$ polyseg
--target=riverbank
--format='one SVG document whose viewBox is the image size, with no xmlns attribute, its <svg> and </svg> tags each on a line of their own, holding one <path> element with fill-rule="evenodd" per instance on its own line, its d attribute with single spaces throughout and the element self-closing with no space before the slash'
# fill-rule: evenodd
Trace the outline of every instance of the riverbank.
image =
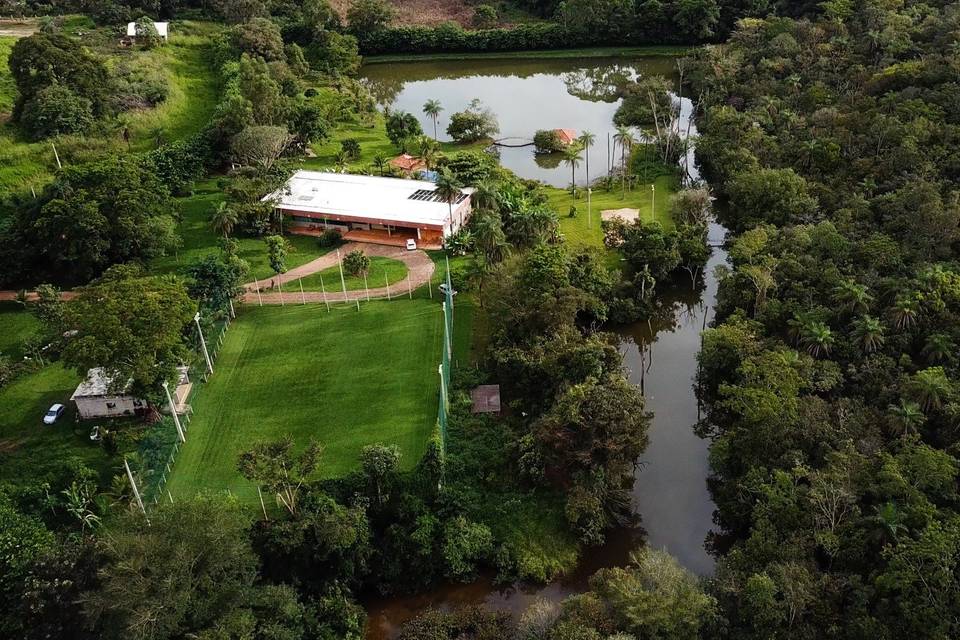
<svg viewBox="0 0 960 640">
<path fill-rule="evenodd" d="M 487 52 L 452 52 L 417 54 L 386 54 L 367 56 L 363 57 L 363 64 L 368 65 L 388 63 L 446 61 L 490 60 L 499 59 L 571 59 L 600 58 L 672 57 L 679 57 L 685 55 L 695 48 L 694 46 L 672 45 L 650 45 L 637 47 L 605 47 Z"/>
</svg>

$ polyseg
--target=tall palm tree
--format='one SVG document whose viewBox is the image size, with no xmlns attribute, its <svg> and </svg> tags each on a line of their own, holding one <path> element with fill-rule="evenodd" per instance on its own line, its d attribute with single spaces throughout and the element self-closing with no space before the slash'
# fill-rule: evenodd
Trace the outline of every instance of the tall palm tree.
<svg viewBox="0 0 960 640">
<path fill-rule="evenodd" d="M 470 265 L 467 276 L 469 280 L 477 286 L 478 299 L 480 307 L 483 308 L 483 285 L 493 270 L 492 266 L 488 261 L 485 256 L 481 254 L 476 256 Z"/>
<path fill-rule="evenodd" d="M 932 367 L 916 372 L 907 384 L 907 390 L 918 403 L 924 411 L 936 410 L 941 408 L 954 394 L 953 386 L 942 367 Z"/>
<path fill-rule="evenodd" d="M 589 156 L 589 152 L 596 139 L 595 135 L 588 131 L 584 130 L 579 137 L 578 141 L 584 151 L 586 178 L 588 189 L 590 185 Z"/>
<path fill-rule="evenodd" d="M 230 235 L 239 221 L 239 217 L 234 209 L 228 206 L 225 202 L 221 202 L 211 215 L 210 220 L 210 226 L 216 232 L 222 234 L 225 238 Z"/>
<path fill-rule="evenodd" d="M 502 227 L 501 218 L 495 213 L 488 211 L 481 210 L 479 214 L 473 218 L 471 224 L 474 231 L 474 246 L 489 264 L 495 264 L 501 262 L 508 253 L 509 245 Z"/>
<path fill-rule="evenodd" d="M 380 176 L 383 176 L 385 168 L 388 164 L 389 161 L 386 155 L 381 152 L 377 152 L 372 161 L 372 163 L 379 171 Z"/>
<path fill-rule="evenodd" d="M 890 312 L 895 326 L 900 330 L 905 330 L 911 328 L 917 323 L 919 314 L 919 306 L 914 296 L 899 296 Z"/>
<path fill-rule="evenodd" d="M 899 405 L 890 404 L 887 410 L 887 414 L 890 422 L 894 429 L 903 436 L 912 433 L 916 433 L 920 426 L 925 422 L 926 418 L 918 404 L 914 402 L 905 400 L 901 400 Z"/>
<path fill-rule="evenodd" d="M 808 353 L 813 357 L 818 358 L 822 355 L 829 355 L 831 349 L 834 343 L 834 337 L 832 331 L 825 323 L 815 321 L 809 323 L 804 329 L 801 343 L 805 346 Z"/>
<path fill-rule="evenodd" d="M 450 216 L 452 222 L 452 205 L 457 198 L 462 194 L 462 189 L 463 185 L 457 179 L 446 167 L 439 174 L 436 181 L 436 192 L 443 200 L 447 202 Z M 463 221 L 461 216 L 460 225 L 461 228 Z"/>
<path fill-rule="evenodd" d="M 883 332 L 883 326 L 879 319 L 866 315 L 859 319 L 856 323 L 854 329 L 854 335 L 859 343 L 862 350 L 866 353 L 871 353 L 884 345 L 885 339 Z"/>
<path fill-rule="evenodd" d="M 438 150 L 436 141 L 424 136 L 419 140 L 418 147 L 419 157 L 426 164 L 427 168 L 432 168 L 436 161 L 437 153 Z"/>
<path fill-rule="evenodd" d="M 900 534 L 907 531 L 907 527 L 900 522 L 901 518 L 895 502 L 890 501 L 873 507 L 873 513 L 866 518 L 870 539 L 882 546 L 889 544 L 896 545 Z"/>
<path fill-rule="evenodd" d="M 434 139 L 437 139 L 437 125 L 438 117 L 443 108 L 438 100 L 434 99 L 430 99 L 424 104 L 422 109 L 424 114 L 429 116 L 432 119 L 434 128 Z"/>
<path fill-rule="evenodd" d="M 871 303 L 873 302 L 873 296 L 868 292 L 868 288 L 864 285 L 861 285 L 852 280 L 845 280 L 838 285 L 834 290 L 833 295 L 833 300 L 840 308 L 856 314 L 862 314 L 867 312 Z"/>
<path fill-rule="evenodd" d="M 580 147 L 576 144 L 569 144 L 563 151 L 563 162 L 571 168 L 571 186 L 574 199 L 576 196 L 575 171 L 583 158 L 580 154 Z"/>
<path fill-rule="evenodd" d="M 499 192 L 499 188 L 496 182 L 488 178 L 479 181 L 474 186 L 474 192 L 471 199 L 473 210 L 498 212 L 500 197 Z"/>
<path fill-rule="evenodd" d="M 626 161 L 626 157 L 627 149 L 632 147 L 636 142 L 627 126 L 619 126 L 614 137 L 615 143 L 620 145 L 621 151 L 622 192 L 622 199 L 625 199 L 625 186 L 627 170 Z"/>
<path fill-rule="evenodd" d="M 929 335 L 922 351 L 923 355 L 929 362 L 934 363 L 949 361 L 953 359 L 954 346 L 952 340 L 948 335 L 939 333 Z"/>
</svg>

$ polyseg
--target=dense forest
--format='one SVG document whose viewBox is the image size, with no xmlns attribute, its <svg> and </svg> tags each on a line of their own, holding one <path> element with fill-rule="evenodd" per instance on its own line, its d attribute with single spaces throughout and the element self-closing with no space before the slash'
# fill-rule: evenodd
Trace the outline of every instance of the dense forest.
<svg viewBox="0 0 960 640">
<path fill-rule="evenodd" d="M 19 145 L 60 144 L 54 171 L 4 192 L 0 209 L 0 285 L 36 288 L 35 299 L 21 294 L 16 319 L 32 328 L 13 358 L 0 354 L 0 391 L 52 367 L 79 375 L 103 365 L 151 406 L 144 424 L 111 426 L 92 457 L 38 453 L 16 457 L 23 441 L 0 439 L 0 570 L 0 638 L 291 639 L 363 638 L 365 599 L 489 576 L 497 584 L 544 583 L 563 575 L 620 528 L 636 524 L 630 494 L 653 418 L 640 388 L 629 381 L 612 327 L 660 314 L 660 292 L 679 281 L 697 283 L 708 256 L 707 225 L 714 211 L 728 228 L 729 265 L 720 266 L 716 320 L 703 334 L 694 388 L 704 411 L 696 432 L 708 441 L 716 528 L 706 543 L 717 560 L 715 575 L 695 577 L 665 551 L 639 546 L 625 566 L 598 570 L 585 591 L 557 602 L 538 601 L 515 617 L 481 607 L 424 612 L 398 632 L 403 640 L 887 639 L 960 637 L 960 357 L 960 6 L 937 2 L 837 0 L 816 4 L 703 0 L 519 2 L 533 20 L 510 26 L 396 25 L 390 3 L 358 0 L 341 16 L 323 0 L 0 1 L 0 14 L 47 15 L 37 33 L 10 45 L 9 130 Z M 146 509 L 132 481 L 149 486 L 177 438 L 173 422 L 157 410 L 180 362 L 200 361 L 195 332 L 229 324 L 253 271 L 273 277 L 340 244 L 336 231 L 294 245 L 265 197 L 324 144 L 335 170 L 384 175 L 388 158 L 363 148 L 357 130 L 394 152 L 416 152 L 437 175 L 437 190 L 450 200 L 473 187 L 471 223 L 429 259 L 444 265 L 474 326 L 460 345 L 445 414 L 418 460 L 405 460 L 396 446 L 367 444 L 349 473 L 331 473 L 322 442 L 267 438 L 245 449 L 231 468 L 260 493 L 259 502 L 208 491 L 189 498 L 159 493 Z M 605 222 L 594 246 L 577 245 L 564 236 L 577 221 L 579 154 L 596 143 L 587 133 L 564 151 L 553 131 L 538 131 L 540 151 L 563 153 L 573 178 L 568 192 L 518 177 L 477 148 L 496 131 L 496 117 L 477 103 L 454 115 L 444 151 L 408 112 L 379 110 L 369 87 L 356 79 L 361 52 L 470 51 L 652 43 L 704 44 L 678 62 L 699 130 L 695 151 L 706 182 L 675 189 L 668 222 Z M 680 182 L 681 141 L 669 82 L 647 78 L 617 85 L 620 165 L 590 182 L 597 195 L 626 193 L 654 174 Z M 213 99 L 195 127 L 173 141 L 159 128 L 144 136 L 131 118 L 171 100 L 173 84 L 145 54 L 166 47 L 143 15 L 184 20 L 185 38 L 202 43 Z M 138 20 L 136 51 L 118 53 L 113 33 L 81 43 L 65 25 L 77 11 L 93 18 L 91 29 Z M 182 221 L 200 200 L 208 244 L 172 271 L 157 266 L 189 243 Z M 469 390 L 486 383 L 500 384 L 510 407 L 499 417 L 474 412 Z"/>
</svg>

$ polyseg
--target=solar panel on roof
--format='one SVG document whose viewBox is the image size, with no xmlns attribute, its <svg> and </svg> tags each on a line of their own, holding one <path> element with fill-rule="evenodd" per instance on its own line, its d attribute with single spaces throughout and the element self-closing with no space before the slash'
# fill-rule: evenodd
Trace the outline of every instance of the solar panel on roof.
<svg viewBox="0 0 960 640">
<path fill-rule="evenodd" d="M 421 189 L 416 191 L 407 198 L 413 200 L 427 202 L 447 202 L 444 198 L 440 196 L 436 190 L 429 190 Z M 461 192 L 453 203 L 458 204 L 464 201 L 468 196 L 462 193 Z"/>
</svg>

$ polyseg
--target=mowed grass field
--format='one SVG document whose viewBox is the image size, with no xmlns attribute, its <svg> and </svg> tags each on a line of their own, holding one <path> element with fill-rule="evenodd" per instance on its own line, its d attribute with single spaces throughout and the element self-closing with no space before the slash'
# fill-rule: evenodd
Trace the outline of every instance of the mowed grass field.
<svg viewBox="0 0 960 640">
<path fill-rule="evenodd" d="M 343 286 L 349 291 L 383 287 L 387 284 L 392 285 L 407 278 L 408 270 L 406 264 L 401 261 L 381 256 L 371 256 L 369 269 L 365 281 L 363 276 L 354 276 L 344 271 L 342 283 L 340 277 L 340 270 L 338 266 L 331 267 L 302 278 L 300 281 L 305 291 L 320 291 L 325 288 L 328 293 L 335 293 L 342 290 Z M 296 291 L 298 287 L 297 283 L 291 283 L 287 288 Z"/>
<path fill-rule="evenodd" d="M 229 490 L 246 501 L 256 501 L 256 488 L 237 472 L 238 456 L 258 442 L 290 435 L 301 450 L 314 438 L 325 446 L 319 477 L 333 477 L 355 470 L 362 446 L 375 443 L 398 445 L 405 470 L 414 466 L 423 453 L 436 422 L 438 395 L 438 367 L 442 340 L 442 312 L 436 301 L 415 299 L 364 303 L 361 307 L 336 307 L 328 314 L 322 304 L 244 308 L 228 332 L 211 378 L 192 400 L 194 416 L 168 486 L 175 499 L 204 490 Z"/>
</svg>

